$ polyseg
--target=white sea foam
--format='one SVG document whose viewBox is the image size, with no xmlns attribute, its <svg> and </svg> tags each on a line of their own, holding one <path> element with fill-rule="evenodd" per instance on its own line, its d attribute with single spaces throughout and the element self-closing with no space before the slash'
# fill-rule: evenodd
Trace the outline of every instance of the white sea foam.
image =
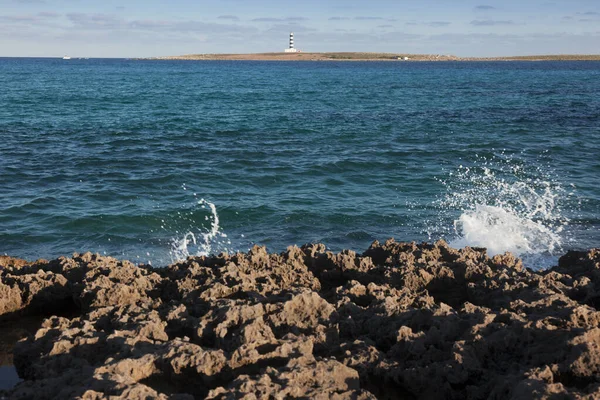
<svg viewBox="0 0 600 400">
<path fill-rule="evenodd" d="M 518 256 L 546 252 L 552 255 L 555 250 L 561 246 L 560 228 L 554 230 L 544 225 L 543 221 L 536 221 L 516 214 L 512 211 L 495 206 L 478 205 L 472 210 L 464 211 L 460 217 L 454 221 L 454 228 L 459 238 L 452 241 L 451 245 L 457 247 L 469 246 L 474 247 L 486 247 L 489 255 L 501 254 L 508 251 Z"/>
<path fill-rule="evenodd" d="M 533 268 L 548 267 L 556 262 L 556 256 L 563 251 L 565 240 L 563 229 L 569 223 L 561 208 L 561 198 L 567 194 L 557 181 L 540 167 L 528 167 L 523 162 L 503 155 L 490 159 L 477 157 L 472 165 L 460 167 L 443 181 L 447 188 L 447 195 L 438 203 L 448 212 L 460 212 L 459 216 L 454 218 L 453 228 L 448 234 L 450 244 L 455 247 L 485 247 L 490 256 L 508 251 L 522 258 L 525 264 Z"/>
</svg>

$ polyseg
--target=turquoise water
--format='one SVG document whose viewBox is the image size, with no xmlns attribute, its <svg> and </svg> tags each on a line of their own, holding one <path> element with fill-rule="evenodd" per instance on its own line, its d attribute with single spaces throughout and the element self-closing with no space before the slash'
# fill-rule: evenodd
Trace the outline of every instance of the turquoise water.
<svg viewBox="0 0 600 400">
<path fill-rule="evenodd" d="M 507 250 L 550 258 L 570 248 L 600 247 L 600 62 L 397 63 L 393 62 L 271 62 L 0 59 L 0 252 L 29 259 L 48 258 L 88 250 L 161 266 L 192 253 L 245 250 L 256 242 L 278 252 L 293 244 L 322 241 L 335 251 L 346 247 L 362 252 L 374 239 L 425 240 L 444 238 L 458 245 L 484 245 L 496 252 Z"/>
</svg>

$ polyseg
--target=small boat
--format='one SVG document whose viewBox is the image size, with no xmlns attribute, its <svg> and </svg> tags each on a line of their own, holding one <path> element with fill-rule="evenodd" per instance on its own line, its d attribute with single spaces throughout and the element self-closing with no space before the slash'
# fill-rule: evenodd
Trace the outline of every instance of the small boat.
<svg viewBox="0 0 600 400">
<path fill-rule="evenodd" d="M 69 60 L 72 58 L 69 56 L 65 56 L 61 59 L 65 60 Z"/>
</svg>

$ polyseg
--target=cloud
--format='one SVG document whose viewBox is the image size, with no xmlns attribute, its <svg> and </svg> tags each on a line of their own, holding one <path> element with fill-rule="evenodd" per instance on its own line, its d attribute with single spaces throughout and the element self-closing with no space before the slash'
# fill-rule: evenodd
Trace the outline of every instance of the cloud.
<svg viewBox="0 0 600 400">
<path fill-rule="evenodd" d="M 250 21 L 255 22 L 279 22 L 283 21 L 283 20 L 279 18 L 266 17 L 262 17 L 260 18 L 255 18 Z"/>
<path fill-rule="evenodd" d="M 497 8 L 489 5 L 479 5 L 475 7 L 476 12 L 477 11 L 487 11 L 494 10 Z"/>
<path fill-rule="evenodd" d="M 173 23 L 169 21 L 153 20 L 136 20 L 128 23 L 123 27 L 128 28 L 146 30 L 160 30 L 166 28 L 172 27 Z M 182 24 L 179 26 L 183 26 L 186 24 Z"/>
<path fill-rule="evenodd" d="M 364 16 L 358 16 L 354 18 L 356 19 L 354 20 L 383 20 L 386 19 L 382 17 Z"/>
<path fill-rule="evenodd" d="M 313 43 L 315 48 L 326 43 L 335 43 L 335 51 L 360 51 L 363 49 L 369 51 L 399 51 L 402 49 L 395 49 L 396 46 L 403 47 L 402 43 L 413 42 L 423 37 L 422 35 L 412 34 L 399 31 L 387 31 L 374 33 L 357 32 L 353 30 L 338 30 L 326 32 L 314 32 L 308 33 L 302 36 L 303 43 Z M 322 52 L 328 50 L 318 50 Z"/>
<path fill-rule="evenodd" d="M 511 20 L 474 20 L 470 22 L 470 24 L 476 26 L 492 26 L 511 25 L 515 25 L 515 22 Z"/>
<path fill-rule="evenodd" d="M 112 32 L 119 31 L 152 33 L 159 32 L 162 34 L 169 33 L 204 34 L 208 35 L 213 34 L 253 34 L 259 31 L 255 27 L 232 24 L 209 23 L 192 20 L 183 21 L 179 20 L 160 20 L 156 19 L 134 20 L 126 20 L 115 15 L 107 14 L 97 14 L 71 13 L 66 17 L 74 25 L 70 28 L 82 31 L 99 31 Z"/>
<path fill-rule="evenodd" d="M 402 41 L 422 39 L 424 36 L 419 34 L 405 33 L 407 32 L 397 31 L 393 31 L 391 32 L 386 32 L 381 35 L 380 38 L 385 41 L 394 40 Z"/>
<path fill-rule="evenodd" d="M 347 20 L 351 19 L 347 17 L 333 16 L 335 17 L 330 17 L 329 20 L 332 21 L 338 21 Z"/>
<path fill-rule="evenodd" d="M 295 34 L 296 33 L 316 32 L 316 29 L 301 25 L 291 24 L 275 24 L 268 29 L 268 32 L 281 32 L 283 36 L 293 30 Z"/>
<path fill-rule="evenodd" d="M 522 35 L 513 33 L 501 34 L 482 34 L 478 33 L 460 34 L 442 34 L 429 36 L 429 40 L 440 45 L 441 48 L 446 48 L 462 56 L 503 56 L 535 54 L 562 54 L 566 53 L 577 54 L 589 53 L 598 40 L 598 33 L 592 33 L 572 34 L 563 32 L 561 33 L 542 33 Z M 524 44 L 528 45 L 525 47 L 516 46 Z"/>
<path fill-rule="evenodd" d="M 218 16 L 217 19 L 226 20 L 239 21 L 239 17 L 238 17 L 234 15 L 220 15 L 222 16 Z"/>
<path fill-rule="evenodd" d="M 146 28 L 153 31 L 204 34 L 218 34 L 222 35 L 235 34 L 253 34 L 259 31 L 255 27 L 233 24 L 229 24 L 207 23 L 193 20 L 185 21 L 175 21 L 171 20 L 163 21 L 155 21 L 149 20 L 145 25 Z M 128 25 L 133 28 L 140 25 L 140 21 L 133 21 Z"/>
<path fill-rule="evenodd" d="M 122 19 L 110 14 L 97 14 L 75 13 L 66 14 L 68 20 L 72 22 L 76 27 L 90 29 L 115 29 L 124 27 L 128 24 Z"/>
<path fill-rule="evenodd" d="M 261 17 L 259 18 L 255 18 L 250 21 L 255 22 L 290 22 L 305 21 L 309 19 L 302 17 L 291 17 L 281 18 L 265 17 Z"/>
<path fill-rule="evenodd" d="M 439 27 L 443 27 L 448 26 L 452 24 L 452 22 L 446 21 L 433 21 L 429 22 L 419 21 L 409 21 L 405 23 L 405 25 L 410 26 L 420 26 Z"/>
<path fill-rule="evenodd" d="M 578 22 L 585 22 L 583 23 L 592 22 L 596 22 L 596 23 L 600 21 L 600 13 L 593 11 L 589 11 L 585 12 L 577 12 L 575 15 L 577 16 L 566 16 L 562 17 L 562 20 L 568 21 L 577 19 Z"/>
<path fill-rule="evenodd" d="M 432 21 L 434 22 L 430 22 L 426 25 L 433 27 L 442 27 L 446 26 L 451 25 L 451 22 L 443 21 Z"/>
<path fill-rule="evenodd" d="M 52 12 L 40 12 L 36 14 L 20 15 L 16 15 L 0 16 L 0 21 L 10 23 L 30 23 L 34 22 L 40 24 L 44 23 L 49 19 L 53 19 L 61 16 L 60 14 Z"/>
<path fill-rule="evenodd" d="M 501 34 L 487 33 L 483 34 L 477 33 L 453 33 L 451 34 L 437 34 L 429 36 L 429 39 L 434 40 L 438 40 L 446 42 L 462 43 L 467 44 L 484 41 L 488 39 L 520 40 L 522 40 L 527 37 L 515 34 Z"/>
<path fill-rule="evenodd" d="M 31 15 L 12 15 L 10 16 L 0 16 L 0 21 L 5 22 L 13 23 L 26 22 L 34 22 L 38 21 L 39 18 L 35 16 Z"/>
<path fill-rule="evenodd" d="M 395 26 L 387 24 L 386 25 L 382 25 L 376 26 L 379 28 L 392 28 Z"/>
<path fill-rule="evenodd" d="M 48 18 L 55 18 L 60 16 L 62 14 L 60 14 L 53 12 L 41 12 L 37 14 L 39 17 Z"/>
</svg>

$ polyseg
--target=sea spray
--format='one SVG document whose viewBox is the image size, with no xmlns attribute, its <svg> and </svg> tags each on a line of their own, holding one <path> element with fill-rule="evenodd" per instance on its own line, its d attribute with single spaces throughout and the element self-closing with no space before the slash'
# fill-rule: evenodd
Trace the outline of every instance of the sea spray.
<svg viewBox="0 0 600 400">
<path fill-rule="evenodd" d="M 457 170 L 450 173 L 442 182 L 446 186 L 447 192 L 437 203 L 437 207 L 453 221 L 445 236 L 453 247 L 486 247 L 489 255 L 501 254 L 508 251 L 522 258 L 526 265 L 534 268 L 547 267 L 556 262 L 556 256 L 562 251 L 567 239 L 563 233 L 564 228 L 569 222 L 561 206 L 567 194 L 560 183 L 544 168 L 538 165 L 532 166 L 517 158 L 500 154 L 489 158 L 476 156 L 473 163 L 460 165 Z"/>
<path fill-rule="evenodd" d="M 561 247 L 562 240 L 560 236 L 561 228 L 552 229 L 544 225 L 544 221 L 536 221 L 518 215 L 511 210 L 495 206 L 481 205 L 477 204 L 474 209 L 464 211 L 458 219 L 454 221 L 454 229 L 458 237 L 449 243 L 455 247 L 462 247 L 466 246 L 477 247 L 486 247 L 489 254 L 494 255 L 508 251 L 516 255 L 529 255 L 543 253 L 553 254 L 557 248 Z"/>
<path fill-rule="evenodd" d="M 204 199 L 199 199 L 196 204 L 201 208 L 206 210 L 207 206 L 211 214 L 204 217 L 204 221 L 210 221 L 210 229 L 206 229 L 202 223 L 199 227 L 195 222 L 192 226 L 188 226 L 181 230 L 177 230 L 176 233 L 185 232 L 182 237 L 174 237 L 171 241 L 171 246 L 170 255 L 173 262 L 181 261 L 190 256 L 206 256 L 213 253 L 230 251 L 228 247 L 231 243 L 226 234 L 221 231 L 219 218 L 215 204 Z M 195 220 L 183 217 L 182 220 L 191 221 Z M 188 215 L 193 215 L 195 210 L 192 210 Z"/>
</svg>

